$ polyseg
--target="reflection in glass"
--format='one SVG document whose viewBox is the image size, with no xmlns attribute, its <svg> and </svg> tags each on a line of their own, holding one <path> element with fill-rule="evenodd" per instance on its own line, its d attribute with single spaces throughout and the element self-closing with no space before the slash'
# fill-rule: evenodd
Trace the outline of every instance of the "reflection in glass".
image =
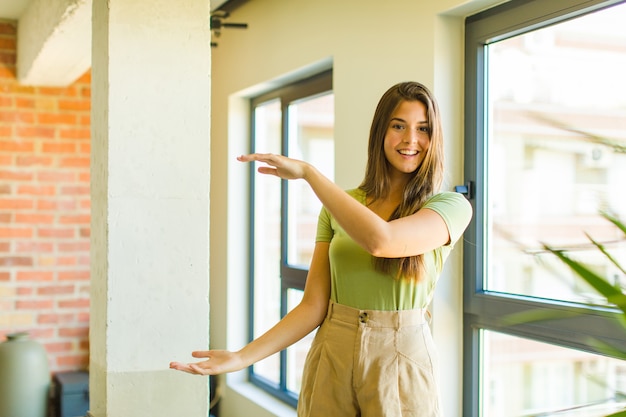
<svg viewBox="0 0 626 417">
<path fill-rule="evenodd" d="M 622 265 L 626 264 L 626 245 L 623 234 L 598 214 L 605 209 L 626 221 L 626 194 L 623 189 L 626 172 L 626 58 L 626 3 L 611 8 L 491 44 L 487 47 L 488 59 L 488 92 L 487 197 L 488 271 L 485 284 L 487 290 L 587 303 L 602 303 L 594 291 L 542 250 L 543 243 L 560 248 L 571 248 L 573 257 L 588 264 L 603 276 L 626 287 L 626 277 L 591 244 L 585 233 L 604 243 L 609 251 Z"/>
<path fill-rule="evenodd" d="M 577 350 L 569 349 L 490 331 L 481 331 L 483 351 L 481 360 L 483 364 L 481 410 L 482 417 L 574 417 L 602 417 L 626 407 L 626 362 Z"/>
</svg>

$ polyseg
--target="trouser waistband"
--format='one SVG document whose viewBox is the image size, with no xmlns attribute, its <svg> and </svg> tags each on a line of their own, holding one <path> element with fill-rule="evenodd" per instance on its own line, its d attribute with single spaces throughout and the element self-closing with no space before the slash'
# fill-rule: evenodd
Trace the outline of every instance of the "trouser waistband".
<svg viewBox="0 0 626 417">
<path fill-rule="evenodd" d="M 426 323 L 431 316 L 427 309 L 401 310 L 397 311 L 363 310 L 336 303 L 330 299 L 328 309 L 327 318 L 357 325 L 364 325 L 370 327 L 401 328 L 407 326 L 414 326 Z"/>
</svg>

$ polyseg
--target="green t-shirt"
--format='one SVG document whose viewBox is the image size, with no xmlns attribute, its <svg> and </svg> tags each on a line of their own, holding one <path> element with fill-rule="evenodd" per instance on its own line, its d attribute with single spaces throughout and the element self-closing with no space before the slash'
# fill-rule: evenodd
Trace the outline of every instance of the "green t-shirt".
<svg viewBox="0 0 626 417">
<path fill-rule="evenodd" d="M 442 217 L 448 228 L 451 239 L 450 243 L 425 254 L 426 277 L 418 283 L 408 279 L 396 279 L 392 276 L 375 271 L 373 257 L 354 241 L 338 224 L 328 211 L 323 207 L 319 215 L 316 242 L 330 242 L 329 254 L 331 279 L 331 298 L 334 302 L 360 309 L 368 309 L 388 311 L 406 310 L 426 307 L 432 299 L 433 293 L 445 261 L 467 226 L 472 214 L 472 207 L 463 195 L 453 192 L 442 192 L 431 197 L 423 206 L 436 212 Z M 350 195 L 365 205 L 365 194 L 361 189 L 348 190 Z"/>
</svg>

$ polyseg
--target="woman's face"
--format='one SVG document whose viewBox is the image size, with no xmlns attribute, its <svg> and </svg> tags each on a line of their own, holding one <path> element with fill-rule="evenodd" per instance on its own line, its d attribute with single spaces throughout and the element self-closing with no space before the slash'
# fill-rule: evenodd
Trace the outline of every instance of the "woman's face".
<svg viewBox="0 0 626 417">
<path fill-rule="evenodd" d="M 410 174 L 416 171 L 424 159 L 430 143 L 430 135 L 426 107 L 421 101 L 402 101 L 392 114 L 387 129 L 384 140 L 384 150 L 386 158 L 395 173 L 404 174 Z"/>
</svg>

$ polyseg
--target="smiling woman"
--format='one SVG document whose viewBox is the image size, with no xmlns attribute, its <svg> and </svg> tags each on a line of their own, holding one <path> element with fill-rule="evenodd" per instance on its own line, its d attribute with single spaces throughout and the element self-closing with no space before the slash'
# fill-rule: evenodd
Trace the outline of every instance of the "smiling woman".
<svg viewBox="0 0 626 417">
<path fill-rule="evenodd" d="M 430 144 L 430 136 L 428 130 L 428 125 L 425 105 L 421 102 L 417 101 L 402 101 L 392 115 L 387 134 L 385 137 L 384 147 L 387 160 L 395 172 L 391 175 L 410 175 L 421 165 Z"/>
<path fill-rule="evenodd" d="M 335 416 L 370 415 L 397 417 L 410 412 L 421 417 L 441 417 L 438 391 L 436 354 L 427 319 L 427 310 L 445 261 L 468 225 L 472 214 L 471 204 L 459 193 L 439 192 L 443 168 L 441 127 L 436 103 L 430 91 L 419 82 L 404 82 L 392 86 L 382 97 L 376 109 L 370 132 L 365 179 L 358 188 L 345 192 L 310 163 L 274 153 L 254 153 L 237 157 L 240 162 L 259 162 L 258 173 L 289 180 L 300 179 L 305 181 L 323 205 L 318 218 L 316 242 L 301 301 L 272 328 L 236 352 L 217 350 L 194 352 L 193 357 L 206 359 L 196 363 L 172 362 L 171 368 L 198 375 L 208 375 L 236 371 L 255 363 L 295 343 L 319 327 L 305 363 L 298 406 L 298 416 Z"/>
</svg>

